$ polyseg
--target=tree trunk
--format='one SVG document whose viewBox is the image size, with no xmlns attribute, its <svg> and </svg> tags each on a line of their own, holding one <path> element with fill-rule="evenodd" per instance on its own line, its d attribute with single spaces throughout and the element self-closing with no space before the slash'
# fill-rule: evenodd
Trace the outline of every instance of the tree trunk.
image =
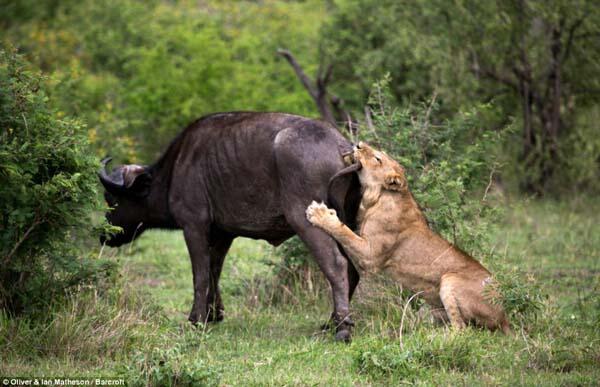
<svg viewBox="0 0 600 387">
<path fill-rule="evenodd" d="M 530 83 L 533 79 L 524 49 L 521 51 L 523 71 L 514 70 L 519 80 L 519 90 L 523 112 L 523 149 L 521 159 L 525 164 L 525 175 L 521 187 L 524 191 L 541 195 L 546 191 L 549 182 L 555 173 L 559 159 L 559 137 L 561 133 L 562 125 L 561 113 L 562 97 L 561 61 L 563 54 L 561 37 L 564 20 L 561 20 L 558 25 L 553 26 L 550 43 L 550 64 L 547 75 L 542 86 L 535 87 Z M 540 93 L 541 88 L 545 89 L 544 94 Z M 537 119 L 533 120 L 534 114 Z"/>
</svg>

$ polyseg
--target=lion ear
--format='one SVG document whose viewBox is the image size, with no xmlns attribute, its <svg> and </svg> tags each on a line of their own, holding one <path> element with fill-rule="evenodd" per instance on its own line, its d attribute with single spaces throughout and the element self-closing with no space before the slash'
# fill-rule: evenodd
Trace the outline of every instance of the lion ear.
<svg viewBox="0 0 600 387">
<path fill-rule="evenodd" d="M 384 179 L 384 188 L 388 190 L 399 191 L 403 190 L 405 187 L 405 181 L 403 177 L 399 174 L 394 172 L 386 175 Z"/>
</svg>

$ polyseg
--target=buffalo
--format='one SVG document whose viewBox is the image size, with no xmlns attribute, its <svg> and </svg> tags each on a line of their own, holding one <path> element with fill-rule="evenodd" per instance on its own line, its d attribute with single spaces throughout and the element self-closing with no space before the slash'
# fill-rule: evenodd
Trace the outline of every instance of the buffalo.
<svg viewBox="0 0 600 387">
<path fill-rule="evenodd" d="M 189 319 L 193 324 L 223 320 L 223 308 L 218 283 L 224 259 L 235 237 L 246 237 L 265 240 L 276 246 L 296 234 L 307 246 L 331 286 L 334 308 L 332 315 L 337 340 L 349 341 L 352 323 L 348 305 L 359 280 L 358 273 L 341 248 L 327 233 L 309 223 L 305 216 L 306 207 L 313 201 L 326 202 L 337 209 L 343 221 L 350 225 L 354 224 L 360 197 L 360 185 L 355 174 L 344 174 L 338 179 L 330 180 L 345 167 L 344 156 L 352 152 L 352 144 L 332 125 L 323 121 L 282 113 L 233 112 L 208 115 L 193 122 L 176 137 L 158 160 L 150 166 L 124 165 L 107 172 L 106 165 L 111 159 L 105 159 L 99 177 L 106 191 L 105 198 L 111 209 L 106 215 L 108 222 L 123 229 L 120 233 L 101 236 L 101 243 L 115 247 L 131 242 L 149 228 L 182 229 L 192 264 L 194 297 Z"/>
</svg>

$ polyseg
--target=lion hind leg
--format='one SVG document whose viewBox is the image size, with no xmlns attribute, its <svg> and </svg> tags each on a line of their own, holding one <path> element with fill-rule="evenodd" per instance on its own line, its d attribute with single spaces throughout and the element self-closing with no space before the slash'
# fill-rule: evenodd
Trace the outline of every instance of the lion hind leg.
<svg viewBox="0 0 600 387">
<path fill-rule="evenodd" d="M 458 289 L 456 285 L 459 281 L 459 278 L 451 274 L 447 274 L 442 277 L 440 285 L 440 298 L 442 302 L 448 318 L 450 320 L 452 327 L 458 330 L 465 328 L 465 320 L 460 308 L 456 293 Z"/>
<path fill-rule="evenodd" d="M 479 326 L 487 328 L 493 331 L 499 329 L 506 334 L 511 334 L 510 325 L 502 308 L 487 301 L 484 296 L 484 287 L 485 281 L 481 281 L 477 276 L 473 277 L 468 277 L 453 273 L 443 275 L 440 285 L 440 297 L 453 327 L 458 328 L 463 328 L 467 322 L 472 322 Z"/>
</svg>

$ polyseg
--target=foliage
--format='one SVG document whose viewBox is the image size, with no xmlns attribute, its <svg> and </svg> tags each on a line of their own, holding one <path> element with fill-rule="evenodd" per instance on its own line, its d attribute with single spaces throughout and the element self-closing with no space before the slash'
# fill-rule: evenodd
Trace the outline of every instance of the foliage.
<svg viewBox="0 0 600 387">
<path fill-rule="evenodd" d="M 596 105 L 585 109 L 585 113 L 577 115 L 572 123 L 573 129 L 562 138 L 561 161 L 557 175 L 558 179 L 556 183 L 557 190 L 565 195 L 575 195 L 580 192 L 589 192 L 591 193 L 600 192 L 600 179 L 597 178 L 598 174 L 600 159 L 600 139 L 597 134 L 598 132 L 598 122 L 600 122 L 600 108 Z"/>
<path fill-rule="evenodd" d="M 373 83 L 384 77 L 387 72 L 391 75 L 389 90 L 396 103 L 407 103 L 411 100 L 419 102 L 429 97 L 435 85 L 430 75 L 432 60 L 422 46 L 415 28 L 412 19 L 408 17 L 407 10 L 415 7 L 414 3 L 391 0 L 335 0 L 330 11 L 331 15 L 323 26 L 320 43 L 323 48 L 324 62 L 332 65 L 334 73 L 332 81 L 335 89 L 353 109 L 362 112 L 362 108 L 370 94 Z"/>
<path fill-rule="evenodd" d="M 296 80 L 292 71 L 275 52 L 280 47 L 288 48 L 309 63 L 307 70 L 312 71 L 315 66 L 317 50 L 312 43 L 317 40 L 319 23 L 324 18 L 323 5 L 320 1 L 290 2 L 267 1 L 263 3 L 207 1 L 200 4 L 194 1 L 163 2 L 155 1 L 117 0 L 107 3 L 85 0 L 75 5 L 69 2 L 57 2 L 28 16 L 27 5 L 15 5 L 10 8 L 13 14 L 20 14 L 21 23 L 7 17 L 5 39 L 18 46 L 34 63 L 51 75 L 53 104 L 63 113 L 81 118 L 88 124 L 89 137 L 99 157 L 110 154 L 126 162 L 151 161 L 185 125 L 202 115 L 219 111 L 244 110 L 283 111 L 309 115 L 315 112 L 310 98 Z"/>
<path fill-rule="evenodd" d="M 498 145 L 506 134 L 507 129 L 491 132 L 481 127 L 479 118 L 488 109 L 486 105 L 458 114 L 456 118 L 439 123 L 434 122 L 432 116 L 437 108 L 435 95 L 430 103 L 419 106 L 397 107 L 389 92 L 389 77 L 385 77 L 382 81 L 375 83 L 369 102 L 372 113 L 373 127 L 369 129 L 365 127 L 361 133 L 364 139 L 376 147 L 384 150 L 406 168 L 410 188 L 433 228 L 455 244 L 479 252 L 483 250 L 491 221 L 500 216 L 500 210 L 488 197 L 494 175 L 500 169 L 500 160 L 497 154 Z"/>
<path fill-rule="evenodd" d="M 133 355 L 131 364 L 125 367 L 124 375 L 128 381 L 128 385 L 137 386 L 215 386 L 219 385 L 220 373 L 212 367 L 206 365 L 202 359 L 197 359 L 190 363 L 182 362 L 182 350 L 177 346 L 167 349 L 153 348 L 149 354 L 138 352 Z"/>
<path fill-rule="evenodd" d="M 501 304 L 508 316 L 509 320 L 513 322 L 513 325 L 526 325 L 532 321 L 539 317 L 545 304 L 545 294 L 544 292 L 531 274 L 527 275 L 513 267 L 512 269 L 496 263 L 495 278 L 497 280 L 493 289 L 490 293 L 493 301 Z M 502 297 L 494 299 L 494 294 L 498 294 Z"/>
<path fill-rule="evenodd" d="M 431 117 L 436 123 L 453 117 L 456 111 L 471 111 L 487 104 L 486 112 L 478 116 L 482 127 L 494 130 L 514 120 L 515 131 L 501 143 L 507 164 L 502 176 L 509 189 L 519 185 L 534 192 L 567 193 L 581 189 L 597 192 L 600 144 L 593 135 L 599 78 L 596 9 L 590 0 L 547 2 L 532 0 L 483 5 L 478 2 L 339 0 L 330 2 L 308 1 L 223 2 L 212 0 L 201 2 L 182 0 L 175 2 L 116 0 L 105 3 L 90 1 L 33 2 L 8 0 L 0 17 L 4 40 L 14 43 L 40 69 L 51 75 L 52 103 L 64 114 L 81 118 L 88 124 L 88 136 L 99 157 L 109 153 L 125 162 L 151 161 L 187 123 L 206 113 L 229 110 L 280 110 L 312 116 L 317 111 L 285 61 L 274 53 L 279 48 L 289 48 L 309 72 L 331 65 L 333 90 L 360 116 L 374 82 L 390 72 L 389 92 L 398 105 L 423 103 L 437 92 L 437 103 Z M 553 42 L 560 42 L 560 71 L 552 73 Z M 561 88 L 554 93 L 553 79 L 558 79 Z M 559 113 L 560 121 L 548 118 Z"/>
<path fill-rule="evenodd" d="M 275 274 L 282 284 L 287 285 L 298 283 L 302 284 L 306 282 L 306 271 L 310 268 L 316 268 L 313 257 L 308 250 L 305 244 L 296 236 L 284 242 L 276 251 L 277 255 L 277 261 L 274 265 Z"/>
<path fill-rule="evenodd" d="M 521 322 L 535 318 L 542 305 L 542 296 L 532 277 L 527 281 L 523 281 L 523 274 L 505 267 L 498 256 L 488 253 L 491 230 L 502 214 L 502 209 L 490 192 L 494 183 L 494 174 L 500 173 L 501 165 L 498 153 L 499 145 L 509 132 L 510 128 L 491 132 L 480 126 L 480 117 L 490 106 L 483 105 L 468 112 L 458 114 L 454 119 L 436 124 L 431 118 L 436 108 L 435 96 L 429 104 L 401 109 L 394 106 L 388 90 L 389 77 L 375 84 L 369 101 L 373 114 L 373 130 L 362 134 L 367 140 L 388 151 L 390 155 L 406 168 L 411 191 L 422 208 L 432 228 L 454 244 L 466 250 L 494 269 L 498 282 L 497 291 L 503 296 L 497 301 L 502 303 L 509 314 Z"/>
<path fill-rule="evenodd" d="M 472 332 L 448 333 L 441 335 L 428 335 L 422 331 L 414 332 L 409 340 L 402 344 L 378 340 L 366 344 L 357 350 L 354 359 L 354 364 L 359 373 L 368 374 L 376 378 L 396 373 L 399 377 L 415 380 L 430 368 L 460 371 L 473 371 L 476 367 L 481 354 L 477 352 L 476 347 L 470 344 Z"/>
<path fill-rule="evenodd" d="M 59 118 L 49 107 L 40 76 L 28 69 L 24 61 L 10 49 L 0 51 L 0 212 L 0 254 L 2 261 L 0 272 L 0 306 L 12 312 L 34 311 L 71 287 L 92 281 L 110 270 L 110 265 L 105 261 L 80 257 L 72 241 L 90 231 L 90 212 L 99 207 L 96 197 L 96 175 L 97 165 L 85 136 L 85 127 L 78 121 L 68 118 Z"/>
<path fill-rule="evenodd" d="M 98 354 L 103 354 L 104 359 L 117 359 L 122 356 L 122 352 L 145 345 L 151 345 L 156 334 L 156 325 L 164 315 L 152 300 L 142 292 L 137 291 L 123 281 L 110 279 L 99 283 L 95 287 L 81 286 L 71 290 L 61 303 L 56 302 L 44 311 L 46 318 L 37 320 L 29 315 L 12 317 L 4 312 L 0 313 L 0 344 L 3 348 L 3 355 L 8 357 L 24 353 L 29 358 L 45 357 L 74 358 L 89 361 L 98 360 Z"/>
<path fill-rule="evenodd" d="M 580 188 L 598 189 L 586 171 L 597 174 L 600 169 L 597 139 L 587 137 L 588 129 L 580 123 L 591 120 L 598 96 L 600 46 L 594 38 L 599 30 L 597 7 L 590 0 L 549 2 L 532 0 L 483 4 L 479 2 L 338 0 L 332 3 L 331 17 L 325 24 L 321 41 L 327 61 L 335 66 L 333 81 L 337 94 L 349 102 L 354 110 L 362 111 L 370 84 L 389 72 L 393 75 L 389 90 L 397 102 L 424 101 L 434 92 L 438 93 L 439 109 L 433 116 L 437 120 L 452 117 L 457 110 L 467 111 L 483 103 L 493 102 L 492 108 L 480 119 L 483 127 L 495 128 L 504 126 L 514 117 L 516 132 L 505 138 L 503 149 L 510 163 L 503 173 L 511 185 L 536 194 L 569 192 L 572 185 L 564 186 L 567 179 Z M 583 169 L 572 167 L 586 165 Z"/>
</svg>

